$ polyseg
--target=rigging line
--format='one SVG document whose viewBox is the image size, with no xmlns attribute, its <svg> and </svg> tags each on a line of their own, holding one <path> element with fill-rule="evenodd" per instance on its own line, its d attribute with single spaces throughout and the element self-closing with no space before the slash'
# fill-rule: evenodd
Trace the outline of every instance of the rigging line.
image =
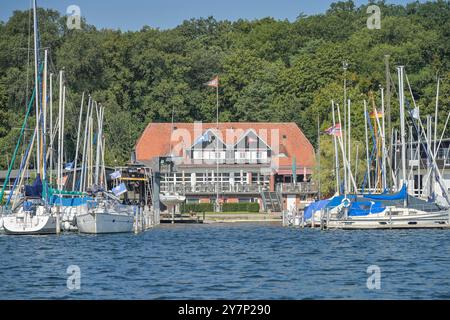
<svg viewBox="0 0 450 320">
<path fill-rule="evenodd" d="M 23 138 L 23 134 L 25 130 L 27 123 L 28 118 L 31 112 L 31 111 L 36 94 L 36 89 L 33 89 L 33 93 L 30 100 L 25 118 L 22 125 L 18 141 L 14 150 L 13 156 L 9 165 L 7 174 L 2 188 L 0 192 L 0 202 L 2 202 L 6 189 L 7 184 L 16 159 L 20 144 Z M 38 74 L 38 79 L 40 76 L 42 71 L 43 65 L 41 65 Z"/>
</svg>

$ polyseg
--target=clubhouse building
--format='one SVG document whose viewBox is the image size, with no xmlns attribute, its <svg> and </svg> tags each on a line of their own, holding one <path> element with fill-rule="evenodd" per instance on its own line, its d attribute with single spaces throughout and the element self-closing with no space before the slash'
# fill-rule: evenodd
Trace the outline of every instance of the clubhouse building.
<svg viewBox="0 0 450 320">
<path fill-rule="evenodd" d="M 214 202 L 218 198 L 220 202 L 258 202 L 262 211 L 280 211 L 316 197 L 317 186 L 310 180 L 315 162 L 315 150 L 296 123 L 218 123 L 150 123 L 137 142 L 134 157 L 137 162 L 150 166 L 161 159 L 171 159 L 174 164 L 171 170 L 160 171 L 160 193 L 175 193 L 186 196 L 187 203 L 201 203 Z"/>
</svg>

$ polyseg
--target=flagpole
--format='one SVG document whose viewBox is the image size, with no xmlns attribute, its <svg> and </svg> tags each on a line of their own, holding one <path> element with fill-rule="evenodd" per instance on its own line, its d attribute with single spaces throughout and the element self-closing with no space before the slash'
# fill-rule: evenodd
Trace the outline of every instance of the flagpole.
<svg viewBox="0 0 450 320">
<path fill-rule="evenodd" d="M 369 193 L 370 193 L 371 185 L 371 179 L 370 174 L 371 176 L 370 168 L 369 151 L 368 132 L 368 127 L 367 121 L 368 123 L 369 119 L 367 115 L 367 103 L 365 99 L 364 101 L 364 110 L 365 126 L 365 130 L 366 150 L 366 155 L 367 173 L 367 177 Z"/>
<path fill-rule="evenodd" d="M 333 134 L 334 145 L 335 153 L 335 164 L 336 184 L 337 188 L 336 190 L 338 195 L 340 195 L 340 176 L 339 159 L 338 148 L 336 139 L 336 135 Z M 336 125 L 335 114 L 335 110 L 334 101 L 332 101 L 332 110 L 333 126 L 335 129 Z"/>
<path fill-rule="evenodd" d="M 218 135 L 216 139 L 216 186 L 217 184 L 216 190 L 217 194 L 216 195 L 216 211 L 220 213 L 219 198 L 219 146 L 218 139 L 217 139 L 219 135 L 219 89 L 218 76 L 217 76 L 216 97 L 216 117 L 217 133 Z"/>
</svg>

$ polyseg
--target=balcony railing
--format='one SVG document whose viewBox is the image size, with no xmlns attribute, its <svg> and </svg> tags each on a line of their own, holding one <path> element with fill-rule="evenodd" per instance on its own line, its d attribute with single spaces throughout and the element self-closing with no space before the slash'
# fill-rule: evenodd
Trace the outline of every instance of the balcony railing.
<svg viewBox="0 0 450 320">
<path fill-rule="evenodd" d="M 317 185 L 313 182 L 301 182 L 297 183 L 280 183 L 276 185 L 276 191 L 283 193 L 307 194 L 317 193 L 318 189 Z"/>
<path fill-rule="evenodd" d="M 228 194 L 226 193 L 233 194 L 237 193 L 248 194 L 258 194 L 265 191 L 271 191 L 269 185 L 265 184 L 243 184 L 237 183 L 233 185 L 229 183 L 216 184 L 214 183 L 197 183 L 195 186 L 188 183 L 184 184 L 162 183 L 160 187 L 161 192 L 174 192 L 182 195 L 189 194 L 213 194 L 217 193 L 217 188 L 219 188 L 219 193 Z M 276 184 L 276 191 L 283 193 L 306 194 L 310 194 L 317 193 L 318 189 L 315 183 L 309 182 L 302 182 L 296 184 L 282 183 Z"/>
<path fill-rule="evenodd" d="M 251 194 L 260 193 L 264 191 L 269 191 L 269 186 L 260 184 L 233 184 L 225 183 L 216 185 L 215 183 L 197 183 L 196 185 L 186 184 L 161 184 L 160 188 L 161 192 L 175 192 L 183 195 L 188 194 L 213 194 L 217 193 L 217 188 L 219 189 L 219 193 L 247 193 Z"/>
</svg>

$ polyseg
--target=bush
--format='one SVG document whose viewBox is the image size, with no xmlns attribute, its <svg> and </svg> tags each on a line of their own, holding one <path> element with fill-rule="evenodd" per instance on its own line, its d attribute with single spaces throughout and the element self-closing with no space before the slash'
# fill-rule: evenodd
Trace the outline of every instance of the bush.
<svg viewBox="0 0 450 320">
<path fill-rule="evenodd" d="M 260 209 L 259 204 L 257 203 L 224 203 L 222 209 L 223 212 L 249 212 L 258 213 Z"/>
<path fill-rule="evenodd" d="M 193 212 L 197 213 L 202 212 L 210 212 L 214 211 L 214 204 L 212 203 L 186 203 L 181 206 L 181 213 L 188 213 Z"/>
</svg>

